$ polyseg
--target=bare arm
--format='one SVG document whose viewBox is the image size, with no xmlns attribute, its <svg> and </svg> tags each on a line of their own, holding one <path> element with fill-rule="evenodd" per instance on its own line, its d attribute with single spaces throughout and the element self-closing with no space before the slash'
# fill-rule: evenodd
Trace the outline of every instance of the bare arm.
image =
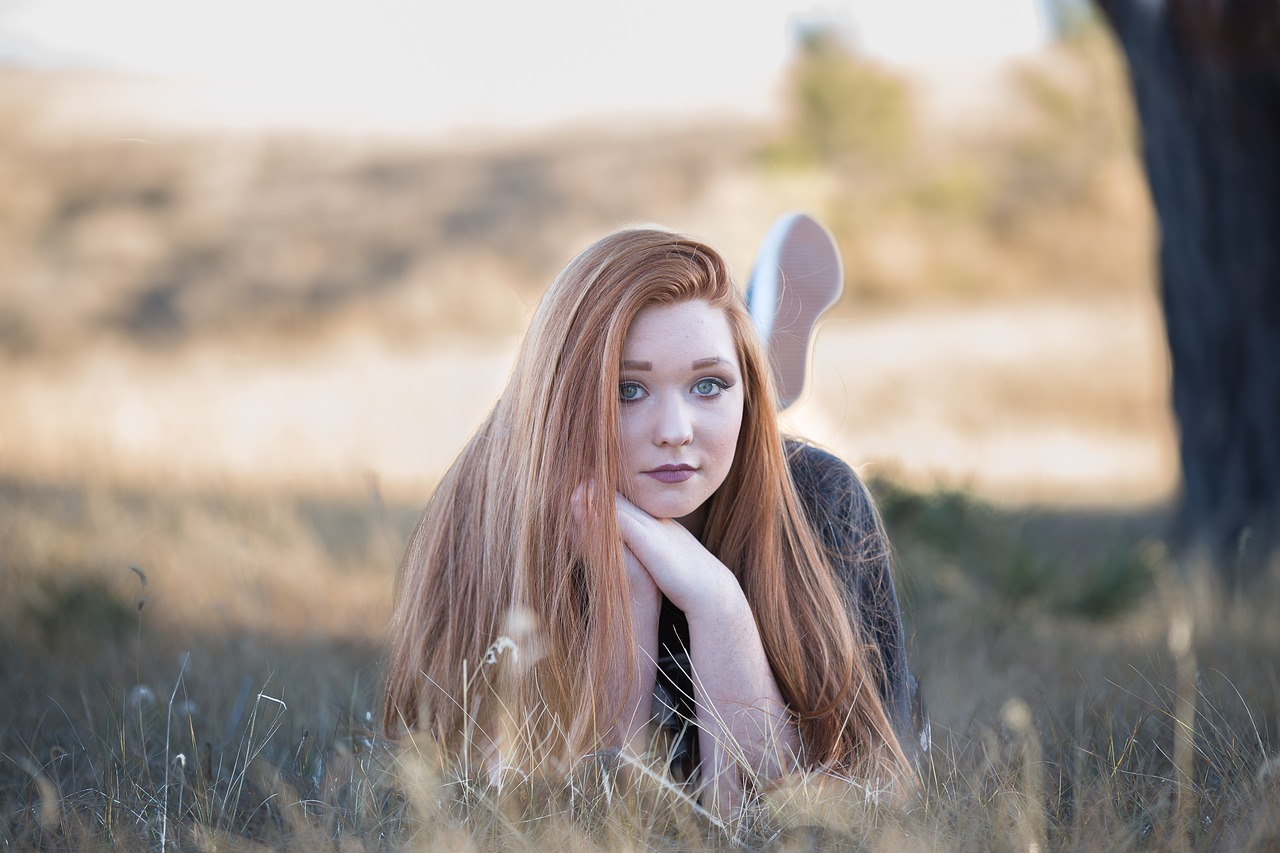
<svg viewBox="0 0 1280 853">
<path fill-rule="evenodd" d="M 710 807 L 725 812 L 740 802 L 745 787 L 744 770 L 761 779 L 771 779 L 794 767 L 800 737 L 782 697 L 764 651 L 755 618 L 734 575 L 676 521 L 655 519 L 619 495 L 617 499 L 619 524 L 624 543 L 663 594 L 685 613 L 689 625 L 690 659 L 694 676 L 700 750 L 703 757 L 702 773 Z"/>
<path fill-rule="evenodd" d="M 738 584 L 726 568 L 730 583 L 717 595 L 685 609 L 690 631 L 690 658 L 694 672 L 700 749 L 704 762 L 704 779 L 709 783 L 710 801 L 718 811 L 739 804 L 745 787 L 744 770 L 762 780 L 772 780 L 795 766 L 799 743 L 799 735 L 783 700 L 766 656 L 752 612 Z"/>
<path fill-rule="evenodd" d="M 629 682 L 625 680 L 625 672 L 616 672 L 614 681 L 606 686 L 603 693 L 607 709 L 620 708 L 621 713 L 615 726 L 604 738 L 605 744 L 632 755 L 642 755 L 646 746 L 644 739 L 652 716 L 653 698 L 657 672 L 658 628 L 662 596 L 652 578 L 631 552 L 624 546 L 624 563 L 627 569 L 632 620 L 635 642 L 633 675 Z"/>
<path fill-rule="evenodd" d="M 646 745 L 643 740 L 652 717 L 653 698 L 657 674 L 658 639 L 662 594 L 647 571 L 624 544 L 622 555 L 628 582 L 628 594 L 633 630 L 634 648 L 621 650 L 620 658 L 632 658 L 634 665 L 630 680 L 624 671 L 611 672 L 611 679 L 601 686 L 598 701 L 603 716 L 607 716 L 616 708 L 620 712 L 612 728 L 602 734 L 601 741 L 604 748 L 614 748 L 633 755 L 643 754 Z M 585 510 L 585 495 L 590 486 L 585 484 L 575 492 L 572 505 L 575 523 L 582 524 Z"/>
</svg>

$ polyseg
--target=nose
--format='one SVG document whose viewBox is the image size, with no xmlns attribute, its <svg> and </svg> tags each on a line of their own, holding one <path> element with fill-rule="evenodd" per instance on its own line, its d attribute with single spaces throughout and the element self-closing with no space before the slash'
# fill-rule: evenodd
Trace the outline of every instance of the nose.
<svg viewBox="0 0 1280 853">
<path fill-rule="evenodd" d="M 691 443 L 693 436 L 693 421 L 686 402 L 678 395 L 665 395 L 658 408 L 654 430 L 654 443 L 661 446 L 679 446 Z"/>
</svg>

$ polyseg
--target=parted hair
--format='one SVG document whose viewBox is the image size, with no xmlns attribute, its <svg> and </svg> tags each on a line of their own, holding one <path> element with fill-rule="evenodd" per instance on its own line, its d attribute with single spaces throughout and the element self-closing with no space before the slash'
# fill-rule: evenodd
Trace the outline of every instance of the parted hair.
<svg viewBox="0 0 1280 853">
<path fill-rule="evenodd" d="M 628 590 L 613 502 L 620 457 L 618 384 L 624 339 L 634 317 L 644 307 L 701 299 L 726 312 L 745 384 L 743 419 L 731 472 L 710 501 L 701 543 L 735 574 L 754 613 L 773 674 L 799 730 L 804 765 L 863 777 L 908 766 L 875 688 L 876 651 L 863 640 L 854 603 L 849 601 L 797 496 L 784 451 L 767 359 L 725 262 L 715 250 L 693 239 L 657 229 L 628 229 L 607 236 L 580 252 L 554 280 L 533 317 L 506 388 L 437 486 L 411 538 L 397 577 L 383 727 L 391 737 L 412 729 L 431 733 L 447 753 L 469 762 L 498 749 L 505 763 L 560 766 L 599 747 L 599 737 L 615 723 L 620 709 L 600 707 L 593 685 L 636 669 Z M 584 524 L 574 524 L 573 500 L 580 485 L 588 484 Z"/>
</svg>

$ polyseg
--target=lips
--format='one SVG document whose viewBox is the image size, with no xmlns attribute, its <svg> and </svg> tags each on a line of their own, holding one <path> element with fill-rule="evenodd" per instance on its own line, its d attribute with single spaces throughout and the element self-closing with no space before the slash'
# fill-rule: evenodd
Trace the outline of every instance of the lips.
<svg viewBox="0 0 1280 853">
<path fill-rule="evenodd" d="M 691 466 L 683 464 L 679 465 L 665 465 L 642 472 L 646 475 L 666 484 L 672 484 L 684 482 L 693 476 L 697 470 Z"/>
</svg>

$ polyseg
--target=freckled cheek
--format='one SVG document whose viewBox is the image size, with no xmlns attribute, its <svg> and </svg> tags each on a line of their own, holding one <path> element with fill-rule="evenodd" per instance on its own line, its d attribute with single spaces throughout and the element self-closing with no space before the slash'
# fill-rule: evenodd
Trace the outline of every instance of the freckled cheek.
<svg viewBox="0 0 1280 853">
<path fill-rule="evenodd" d="M 734 460 L 741 424 L 741 411 L 716 422 L 713 428 L 711 446 L 717 471 L 721 480 L 728 474 Z"/>
</svg>

